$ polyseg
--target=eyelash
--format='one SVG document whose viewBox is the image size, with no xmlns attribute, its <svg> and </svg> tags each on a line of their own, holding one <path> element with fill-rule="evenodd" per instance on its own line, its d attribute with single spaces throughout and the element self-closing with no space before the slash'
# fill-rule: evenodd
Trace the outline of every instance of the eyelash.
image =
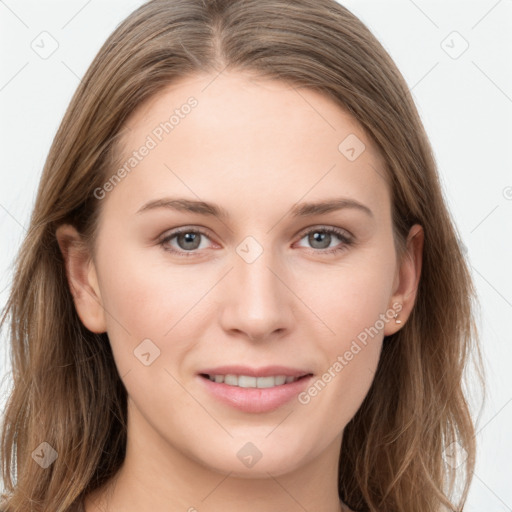
<svg viewBox="0 0 512 512">
<path fill-rule="evenodd" d="M 354 243 L 353 239 L 347 235 L 345 231 L 334 227 L 316 227 L 301 234 L 300 240 L 311 233 L 319 232 L 323 233 L 336 235 L 342 242 L 341 246 L 329 249 L 317 249 L 311 248 L 309 249 L 315 253 L 324 254 L 335 254 L 345 250 Z M 159 245 L 166 251 L 181 257 L 192 257 L 197 255 L 197 249 L 193 251 L 188 251 L 171 249 L 167 244 L 175 237 L 183 233 L 189 233 L 200 234 L 208 238 L 208 233 L 200 229 L 180 228 L 174 231 L 159 242 Z"/>
</svg>

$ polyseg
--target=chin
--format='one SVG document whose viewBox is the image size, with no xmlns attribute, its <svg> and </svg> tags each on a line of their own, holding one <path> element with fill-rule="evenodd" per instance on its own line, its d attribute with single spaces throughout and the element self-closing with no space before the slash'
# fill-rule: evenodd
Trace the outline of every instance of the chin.
<svg viewBox="0 0 512 512">
<path fill-rule="evenodd" d="M 267 436 L 255 437 L 247 437 L 231 439 L 229 443 L 218 447 L 218 450 L 208 450 L 210 458 L 206 461 L 204 451 L 198 459 L 204 465 L 217 472 L 240 478 L 268 478 L 269 474 L 277 476 L 293 472 L 298 469 L 308 456 L 302 441 L 292 441 L 284 447 L 282 438 L 271 442 L 267 431 Z M 296 449 L 299 444 L 300 449 Z"/>
</svg>

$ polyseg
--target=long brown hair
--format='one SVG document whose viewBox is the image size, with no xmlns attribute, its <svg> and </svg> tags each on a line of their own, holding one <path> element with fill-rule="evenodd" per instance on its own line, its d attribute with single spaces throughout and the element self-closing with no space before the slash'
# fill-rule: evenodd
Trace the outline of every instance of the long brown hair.
<svg viewBox="0 0 512 512">
<path fill-rule="evenodd" d="M 465 369 L 472 353 L 480 361 L 474 314 L 475 293 L 456 229 L 443 197 L 430 144 L 405 81 L 387 52 L 359 19 L 333 0 L 152 0 L 134 11 L 105 42 L 79 85 L 55 137 L 43 171 L 28 231 L 17 257 L 13 284 L 1 325 L 9 318 L 13 387 L 6 408 L 1 441 L 5 507 L 8 512 L 36 511 L 65 512 L 116 474 L 125 456 L 127 393 L 115 366 L 107 334 L 94 334 L 83 326 L 74 307 L 55 233 L 59 224 L 73 223 L 93 247 L 101 203 L 93 194 L 112 173 L 124 122 L 139 105 L 176 80 L 197 73 L 218 74 L 225 69 L 244 71 L 321 92 L 333 99 L 360 123 L 382 152 L 392 188 L 392 213 L 397 247 L 402 248 L 410 227 L 418 222 L 425 232 L 422 272 L 416 302 L 407 323 L 397 333 L 384 339 L 381 357 L 372 387 L 354 418 L 345 428 L 340 456 L 339 497 L 354 510 L 371 512 L 461 510 L 468 492 L 475 461 L 475 430 L 463 386 Z M 52 448 L 58 458 L 45 469 L 35 462 L 38 457 L 53 455 Z M 453 446 L 460 446 L 462 465 L 453 464 Z"/>
</svg>

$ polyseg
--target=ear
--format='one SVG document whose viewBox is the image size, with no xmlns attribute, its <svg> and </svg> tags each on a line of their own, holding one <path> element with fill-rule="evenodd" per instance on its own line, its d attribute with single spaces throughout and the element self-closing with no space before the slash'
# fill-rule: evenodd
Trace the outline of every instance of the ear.
<svg viewBox="0 0 512 512">
<path fill-rule="evenodd" d="M 92 258 L 82 237 L 73 226 L 65 224 L 58 227 L 55 234 L 65 263 L 66 275 L 77 313 L 83 324 L 91 331 L 97 333 L 106 332 L 106 320 L 97 278 L 96 270 Z"/>
<path fill-rule="evenodd" d="M 406 248 L 403 254 L 396 273 L 393 288 L 394 292 L 390 300 L 390 309 L 394 310 L 400 323 L 396 323 L 394 319 L 387 323 L 383 334 L 390 335 L 398 331 L 406 322 L 413 308 L 421 275 L 424 234 L 423 228 L 419 225 L 415 224 L 410 229 L 406 243 Z"/>
</svg>

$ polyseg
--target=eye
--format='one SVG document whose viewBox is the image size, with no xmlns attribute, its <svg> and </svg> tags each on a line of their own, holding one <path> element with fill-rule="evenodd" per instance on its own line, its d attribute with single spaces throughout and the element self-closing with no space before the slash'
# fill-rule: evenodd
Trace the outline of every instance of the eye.
<svg viewBox="0 0 512 512">
<path fill-rule="evenodd" d="M 181 228 L 174 231 L 160 241 L 159 244 L 163 249 L 174 254 L 187 257 L 196 255 L 195 251 L 205 248 L 201 246 L 201 238 L 208 238 L 207 233 L 201 230 L 186 228 Z M 177 248 L 170 243 L 175 239 L 176 239 Z"/>
<path fill-rule="evenodd" d="M 353 244 L 353 239 L 347 232 L 338 228 L 321 226 L 310 230 L 304 233 L 301 239 L 307 238 L 307 242 L 313 246 L 314 252 L 327 253 L 338 253 L 347 249 L 347 247 Z M 331 243 L 335 238 L 341 239 L 341 244 L 336 245 L 332 248 Z"/>
</svg>

